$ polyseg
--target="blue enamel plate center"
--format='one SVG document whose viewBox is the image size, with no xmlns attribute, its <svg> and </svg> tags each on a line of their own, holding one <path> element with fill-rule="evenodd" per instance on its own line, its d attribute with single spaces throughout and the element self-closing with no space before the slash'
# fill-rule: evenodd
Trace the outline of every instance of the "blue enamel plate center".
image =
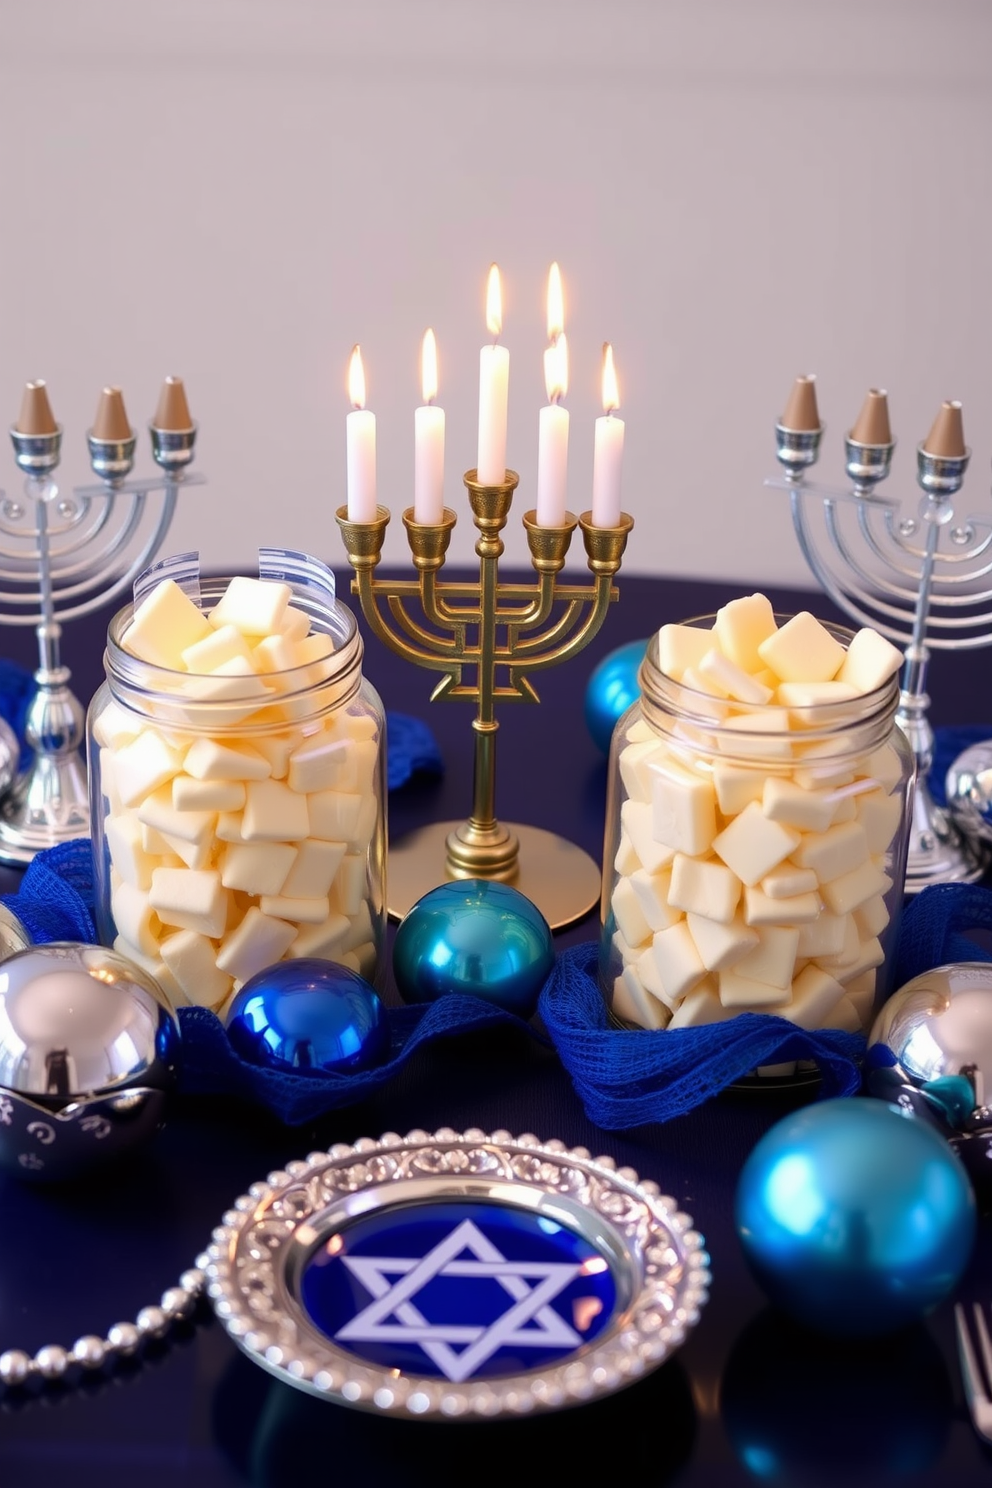
<svg viewBox="0 0 992 1488">
<path fill-rule="evenodd" d="M 582 1235 L 541 1214 L 506 1204 L 452 1200 L 389 1208 L 356 1219 L 322 1242 L 307 1260 L 300 1278 L 300 1301 L 315 1326 L 330 1340 L 370 1364 L 411 1374 L 439 1377 L 456 1382 L 515 1374 L 557 1364 L 584 1349 L 610 1325 L 618 1309 L 618 1286 L 608 1258 Z"/>
</svg>

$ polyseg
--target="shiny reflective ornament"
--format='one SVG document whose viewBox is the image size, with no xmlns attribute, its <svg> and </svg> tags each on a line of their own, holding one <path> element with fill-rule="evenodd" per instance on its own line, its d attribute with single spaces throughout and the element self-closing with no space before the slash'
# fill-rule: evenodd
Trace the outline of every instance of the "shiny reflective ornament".
<svg viewBox="0 0 992 1488">
<path fill-rule="evenodd" d="M 894 1057 L 899 1071 L 916 1089 L 939 1090 L 934 1081 L 963 1076 L 972 1087 L 971 1114 L 984 1125 L 992 1125 L 992 963 L 964 962 L 931 969 L 905 984 L 884 1005 L 872 1029 L 868 1049 L 883 1044 Z M 951 1119 L 951 1126 L 963 1125 L 962 1119 Z"/>
<path fill-rule="evenodd" d="M 0 718 L 0 797 L 4 794 L 12 784 L 17 774 L 20 756 L 19 743 L 13 730 L 4 720 Z"/>
<path fill-rule="evenodd" d="M 277 963 L 250 978 L 233 999 L 227 1018 L 228 1037 L 237 1054 L 249 1062 L 265 1068 L 302 1073 L 320 1071 L 351 1072 L 377 1065 L 388 1056 L 390 1039 L 382 1003 L 372 986 L 355 971 L 326 960 L 301 958 Z"/>
<path fill-rule="evenodd" d="M 6 906 L 0 903 L 0 961 L 19 951 L 26 949 L 32 944 L 32 937 L 18 917 Z"/>
<path fill-rule="evenodd" d="M 394 945 L 393 968 L 397 985 L 406 1002 L 426 1003 L 452 992 L 473 994 L 525 1018 L 532 1016 L 541 989 L 555 964 L 552 934 L 539 910 L 524 896 L 506 884 L 479 880 L 459 880 L 436 887 L 419 900 L 399 927 Z"/>
<path fill-rule="evenodd" d="M 971 746 L 962 752 L 952 764 L 947 774 L 945 787 L 947 803 L 957 825 L 964 835 L 974 842 L 992 846 L 992 739 Z"/>
<path fill-rule="evenodd" d="M 152 979 L 118 953 L 98 946 L 66 942 L 33 947 L 18 952 L 0 963 L 0 1165 L 22 1176 L 43 1181 L 70 1177 L 137 1144 L 161 1125 L 167 1093 L 176 1081 L 180 1048 L 178 1020 Z"/>
<path fill-rule="evenodd" d="M 615 723 L 640 694 L 638 675 L 648 644 L 646 639 L 627 643 L 608 654 L 591 673 L 585 692 L 584 709 L 585 722 L 594 741 L 604 754 L 608 753 Z"/>
<path fill-rule="evenodd" d="M 974 1194 L 962 1164 L 936 1130 L 902 1109 L 869 1098 L 828 1100 L 787 1116 L 768 1132 L 749 1156 L 738 1183 L 735 1223 L 749 1264 L 773 1302 L 805 1324 L 827 1333 L 856 1336 L 879 1335 L 896 1330 L 926 1313 L 955 1288 L 969 1260 L 977 1224 Z"/>
</svg>

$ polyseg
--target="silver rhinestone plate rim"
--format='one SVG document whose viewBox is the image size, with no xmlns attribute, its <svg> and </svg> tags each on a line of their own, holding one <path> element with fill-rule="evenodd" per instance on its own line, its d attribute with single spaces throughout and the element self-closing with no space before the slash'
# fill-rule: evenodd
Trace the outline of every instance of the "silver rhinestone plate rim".
<svg viewBox="0 0 992 1488">
<path fill-rule="evenodd" d="M 526 1134 L 442 1128 L 432 1134 L 419 1129 L 334 1146 L 269 1174 L 235 1201 L 197 1262 L 206 1277 L 206 1293 L 226 1333 L 251 1359 L 277 1377 L 316 1396 L 359 1409 L 411 1419 L 447 1419 L 516 1416 L 588 1402 L 632 1382 L 662 1364 L 698 1322 L 711 1279 L 703 1238 L 670 1196 L 607 1156 L 592 1157 L 587 1149 Z M 456 1386 L 438 1378 L 401 1374 L 367 1365 L 319 1333 L 287 1291 L 286 1265 L 299 1228 L 336 1198 L 414 1177 L 447 1180 L 476 1176 L 508 1180 L 589 1205 L 621 1236 L 636 1268 L 629 1305 L 603 1334 L 579 1353 L 550 1368 L 512 1376 L 472 1379 Z"/>
</svg>

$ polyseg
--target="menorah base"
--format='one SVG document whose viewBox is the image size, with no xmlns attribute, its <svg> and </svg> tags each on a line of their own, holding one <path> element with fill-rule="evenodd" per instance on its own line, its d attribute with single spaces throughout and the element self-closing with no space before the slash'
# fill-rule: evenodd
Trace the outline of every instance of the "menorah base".
<svg viewBox="0 0 992 1488">
<path fill-rule="evenodd" d="M 971 883 L 982 877 L 989 863 L 989 855 L 980 844 L 971 842 L 962 836 L 945 811 L 935 804 L 925 779 L 917 781 L 906 872 L 905 893 L 913 895 L 932 885 L 950 883 Z"/>
<path fill-rule="evenodd" d="M 0 862 L 13 866 L 27 866 L 39 852 L 75 838 L 88 837 L 90 829 L 86 766 L 81 754 L 76 751 L 58 756 L 37 755 L 32 766 L 19 777 L 0 807 Z"/>
<path fill-rule="evenodd" d="M 601 888 L 600 866 L 586 852 L 556 834 L 529 826 L 510 823 L 506 827 L 519 841 L 519 855 L 516 875 L 504 880 L 532 901 L 544 916 L 553 931 L 581 919 L 599 903 Z M 431 889 L 453 878 L 448 868 L 448 836 L 462 824 L 451 820 L 420 829 L 389 845 L 387 872 L 388 909 L 391 919 L 402 920 L 418 900 Z"/>
</svg>

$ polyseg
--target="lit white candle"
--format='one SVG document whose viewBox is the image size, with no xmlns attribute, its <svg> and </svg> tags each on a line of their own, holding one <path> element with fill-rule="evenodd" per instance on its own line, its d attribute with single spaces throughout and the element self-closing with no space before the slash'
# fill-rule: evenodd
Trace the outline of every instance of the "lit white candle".
<svg viewBox="0 0 992 1488">
<path fill-rule="evenodd" d="M 613 415 L 619 404 L 619 398 L 612 346 L 607 342 L 604 346 L 602 392 L 605 416 L 596 419 L 595 432 L 592 506 L 592 526 L 603 528 L 617 527 L 621 512 L 621 480 L 624 438 L 624 422 Z"/>
<path fill-rule="evenodd" d="M 443 516 L 445 417 L 444 410 L 433 405 L 438 389 L 437 352 L 435 335 L 431 328 L 425 332 L 422 345 L 422 394 L 425 405 L 415 409 L 415 453 L 414 518 L 418 523 L 439 524 Z"/>
<path fill-rule="evenodd" d="M 567 467 L 569 424 L 569 413 L 558 402 L 567 392 L 568 374 L 566 337 L 562 332 L 554 345 L 545 352 L 545 376 L 549 405 L 540 409 L 536 520 L 540 527 L 559 527 L 564 524 L 567 501 Z"/>
<path fill-rule="evenodd" d="M 499 485 L 505 481 L 509 354 L 507 349 L 497 344 L 496 340 L 501 332 L 502 314 L 499 271 L 495 263 L 490 269 L 487 290 L 487 326 L 494 339 L 493 343 L 482 348 L 480 355 L 480 383 L 477 477 L 482 485 Z"/>
<path fill-rule="evenodd" d="M 354 522 L 370 522 L 375 520 L 377 508 L 376 467 L 376 436 L 375 415 L 364 407 L 366 398 L 366 384 L 360 349 L 356 344 L 352 352 L 349 370 L 349 397 L 353 407 L 346 420 L 347 451 L 347 494 L 348 520 Z"/>
</svg>

